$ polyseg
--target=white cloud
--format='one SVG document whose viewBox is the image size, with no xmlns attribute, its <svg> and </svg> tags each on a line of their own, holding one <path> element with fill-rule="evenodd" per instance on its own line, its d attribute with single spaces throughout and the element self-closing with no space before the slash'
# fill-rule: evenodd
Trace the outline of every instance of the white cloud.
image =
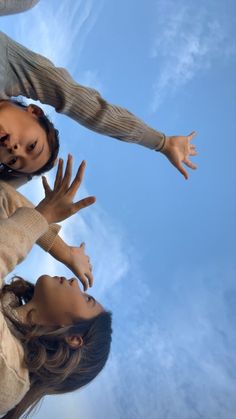
<svg viewBox="0 0 236 419">
<path fill-rule="evenodd" d="M 70 67 L 70 73 L 82 84 L 90 86 L 100 91 L 104 90 L 102 84 L 95 69 L 88 69 L 83 72 L 78 71 L 77 67 L 88 37 L 93 29 L 104 5 L 104 0 L 96 3 L 93 0 L 81 1 L 68 0 L 60 2 L 59 7 L 49 3 L 46 5 L 40 2 L 37 8 L 31 10 L 31 14 L 22 14 L 16 29 L 16 37 L 17 41 L 36 52 L 43 55 L 48 58 L 57 66 L 65 68 Z M 53 115 L 54 123 L 56 116 L 54 109 L 50 105 L 39 104 L 49 116 Z M 38 103 L 38 101 L 34 101 L 30 99 L 24 99 L 26 103 Z M 30 37 L 25 29 L 30 27 Z"/>
<path fill-rule="evenodd" d="M 85 86 L 89 86 L 95 89 L 101 93 L 102 94 L 104 94 L 105 90 L 104 86 L 99 78 L 98 72 L 95 70 L 85 70 L 79 78 L 79 83 Z"/>
<path fill-rule="evenodd" d="M 103 0 L 97 7 L 93 0 L 89 0 L 85 2 L 79 0 L 75 1 L 71 0 L 60 2 L 59 7 L 52 3 L 44 2 L 47 4 L 39 3 L 38 7 L 32 10 L 30 15 L 26 13 L 22 15 L 16 32 L 17 38 L 29 47 L 46 56 L 59 66 L 66 66 L 70 61 L 73 69 L 73 62 L 78 60 L 85 45 L 86 41 L 96 22 L 103 6 Z M 26 30 L 30 26 L 30 36 L 27 37 Z M 73 59 L 76 54 L 76 60 Z M 34 23 L 32 26 L 32 19 Z"/>
<path fill-rule="evenodd" d="M 122 285 L 120 291 L 116 285 L 113 290 L 116 295 L 114 301 L 117 305 L 117 317 L 119 309 L 119 320 L 115 320 L 112 353 L 106 367 L 100 376 L 86 388 L 75 395 L 74 404 L 80 407 L 82 402 L 85 419 L 92 417 L 90 412 L 96 412 L 96 418 L 114 418 L 141 419 L 145 417 L 165 419 L 199 419 L 217 418 L 234 419 L 235 406 L 235 375 L 234 371 L 235 357 L 232 344 L 234 337 L 234 322 L 228 322 L 228 316 L 235 318 L 235 299 L 234 270 L 212 266 L 204 269 L 201 265 L 195 273 L 191 268 L 189 274 L 185 270 L 178 272 L 161 284 L 161 290 L 156 287 L 151 290 L 146 283 L 141 281 L 143 274 L 134 256 L 129 275 L 129 292 L 127 296 Z M 150 304 L 155 295 L 155 306 Z M 229 312 L 228 299 L 232 302 Z M 227 345 L 231 342 L 231 350 Z M 133 299 L 133 293 L 138 298 Z M 100 408 L 97 413 L 98 404 Z"/>
<path fill-rule="evenodd" d="M 166 97 L 173 96 L 176 90 L 190 81 L 202 71 L 210 68 L 216 58 L 227 59 L 236 53 L 236 44 L 230 37 L 230 32 L 225 21 L 220 19 L 211 11 L 211 7 L 202 6 L 201 3 L 191 2 L 187 3 L 180 0 L 176 1 L 172 0 L 159 0 L 157 3 L 157 25 L 158 31 L 150 51 L 150 57 L 158 62 L 159 73 L 153 85 L 154 94 L 151 106 L 151 111 L 155 112 Z"/>
</svg>

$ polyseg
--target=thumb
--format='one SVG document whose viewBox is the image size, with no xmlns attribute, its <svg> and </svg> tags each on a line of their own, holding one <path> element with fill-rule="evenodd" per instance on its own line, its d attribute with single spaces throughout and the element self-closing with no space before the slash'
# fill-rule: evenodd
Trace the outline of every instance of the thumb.
<svg viewBox="0 0 236 419">
<path fill-rule="evenodd" d="M 49 185 L 45 176 L 42 176 L 42 181 L 44 190 L 46 195 L 51 191 L 51 189 Z"/>
<path fill-rule="evenodd" d="M 96 197 L 92 196 L 88 197 L 87 197 L 75 203 L 74 202 L 73 209 L 74 213 L 77 212 L 83 208 L 84 208 L 91 205 L 95 203 L 96 199 Z"/>
</svg>

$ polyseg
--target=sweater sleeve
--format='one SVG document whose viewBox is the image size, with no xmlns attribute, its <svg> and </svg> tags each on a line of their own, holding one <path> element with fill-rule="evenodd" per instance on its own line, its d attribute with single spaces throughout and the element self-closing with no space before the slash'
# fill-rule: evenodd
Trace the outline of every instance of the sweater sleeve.
<svg viewBox="0 0 236 419">
<path fill-rule="evenodd" d="M 27 176 L 23 176 L 16 178 L 4 179 L 4 182 L 8 183 L 10 185 L 15 189 L 17 189 L 24 185 L 29 181 L 30 181 Z M 1 174 L 0 176 L 0 181 L 1 179 Z"/>
<path fill-rule="evenodd" d="M 48 224 L 45 218 L 36 210 L 32 208 L 22 207 L 17 209 L 15 213 L 9 218 L 4 220 L 0 220 L 0 288 L 2 288 L 3 279 L 7 274 L 13 270 L 15 266 L 23 260 L 31 249 L 33 245 L 48 229 Z"/>
<path fill-rule="evenodd" d="M 0 399 L 0 415 L 5 414 L 19 403 L 30 388 L 29 372 L 23 361 L 24 357 L 24 350 L 21 344 L 15 336 L 11 332 L 8 327 L 8 325 L 3 314 L 0 309 L 0 380 L 1 384 Z"/>
<path fill-rule="evenodd" d="M 12 215 L 13 215 L 17 208 L 19 208 L 23 206 L 31 208 L 34 208 L 34 205 L 30 201 L 17 191 L 7 182 L 0 181 L 0 219 L 6 219 Z M 57 224 L 50 224 L 45 234 L 44 234 L 37 240 L 37 244 L 46 251 L 49 252 L 61 228 L 61 226 Z"/>
<path fill-rule="evenodd" d="M 154 150 L 159 151 L 163 146 L 165 142 L 165 135 L 161 132 L 155 130 L 147 125 L 140 119 L 126 109 L 109 103 L 102 97 L 98 91 L 92 88 L 83 86 L 77 83 L 64 68 L 57 67 L 48 59 L 26 48 L 13 40 L 4 34 L 0 33 L 0 42 L 6 45 L 7 65 L 8 65 L 6 77 L 2 94 L 5 97 L 17 96 L 22 95 L 49 105 L 53 106 L 57 112 L 67 115 L 84 126 L 98 133 L 112 137 L 122 141 L 139 144 Z M 2 55 L 6 54 L 3 50 Z"/>
<path fill-rule="evenodd" d="M 40 0 L 1 0 L 0 3 L 0 16 L 18 13 L 24 12 L 29 9 L 36 5 L 39 1 Z"/>
</svg>

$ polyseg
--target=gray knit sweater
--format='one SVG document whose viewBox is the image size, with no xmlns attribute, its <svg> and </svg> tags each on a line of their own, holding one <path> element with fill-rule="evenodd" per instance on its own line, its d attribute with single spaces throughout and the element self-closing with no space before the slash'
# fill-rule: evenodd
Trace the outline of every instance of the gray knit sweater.
<svg viewBox="0 0 236 419">
<path fill-rule="evenodd" d="M 92 88 L 83 86 L 77 83 L 64 68 L 55 67 L 53 63 L 48 59 L 28 49 L 16 42 L 0 31 L 0 99 L 8 99 L 12 96 L 17 96 L 21 95 L 41 102 L 53 106 L 57 112 L 67 115 L 84 126 L 98 133 L 102 134 L 127 142 L 135 143 L 157 151 L 161 149 L 165 140 L 165 135 L 148 126 L 140 119 L 124 108 L 109 103 L 102 97 L 98 91 Z M 14 7 L 11 7 L 10 13 L 14 13 Z M 4 14 L 4 8 L 0 11 Z M 9 13 L 9 6 L 6 12 Z M 21 0 L 16 1 L 20 4 Z"/>
<path fill-rule="evenodd" d="M 25 11 L 31 8 L 36 5 L 39 1 L 40 0 L 0 0 L 0 16 L 2 15 L 6 15 L 24 12 Z"/>
</svg>

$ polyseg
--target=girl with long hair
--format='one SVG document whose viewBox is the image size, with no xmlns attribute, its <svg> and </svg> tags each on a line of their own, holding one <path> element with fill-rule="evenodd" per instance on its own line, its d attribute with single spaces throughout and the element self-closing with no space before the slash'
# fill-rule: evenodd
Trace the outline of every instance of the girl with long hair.
<svg viewBox="0 0 236 419">
<path fill-rule="evenodd" d="M 40 276 L 35 284 L 15 276 L 10 285 L 4 284 L 4 278 L 19 263 L 24 259 L 35 242 L 41 240 L 47 233 L 49 224 L 61 221 L 76 213 L 81 209 L 96 202 L 94 197 L 87 197 L 73 204 L 73 198 L 81 183 L 86 162 L 81 164 L 73 181 L 71 183 L 72 157 L 69 156 L 64 176 L 63 171 L 62 160 L 59 161 L 54 187 L 50 188 L 44 177 L 45 198 L 34 208 L 30 206 L 20 206 L 18 200 L 15 206 L 14 197 L 15 189 L 1 181 L 0 198 L 0 285 L 0 381 L 1 385 L 0 398 L 0 413 L 5 418 L 17 419 L 30 413 L 45 395 L 61 394 L 74 391 L 89 383 L 103 368 L 108 358 L 111 342 L 111 313 L 91 296 L 81 291 L 76 278 L 52 277 L 45 275 Z"/>
</svg>

